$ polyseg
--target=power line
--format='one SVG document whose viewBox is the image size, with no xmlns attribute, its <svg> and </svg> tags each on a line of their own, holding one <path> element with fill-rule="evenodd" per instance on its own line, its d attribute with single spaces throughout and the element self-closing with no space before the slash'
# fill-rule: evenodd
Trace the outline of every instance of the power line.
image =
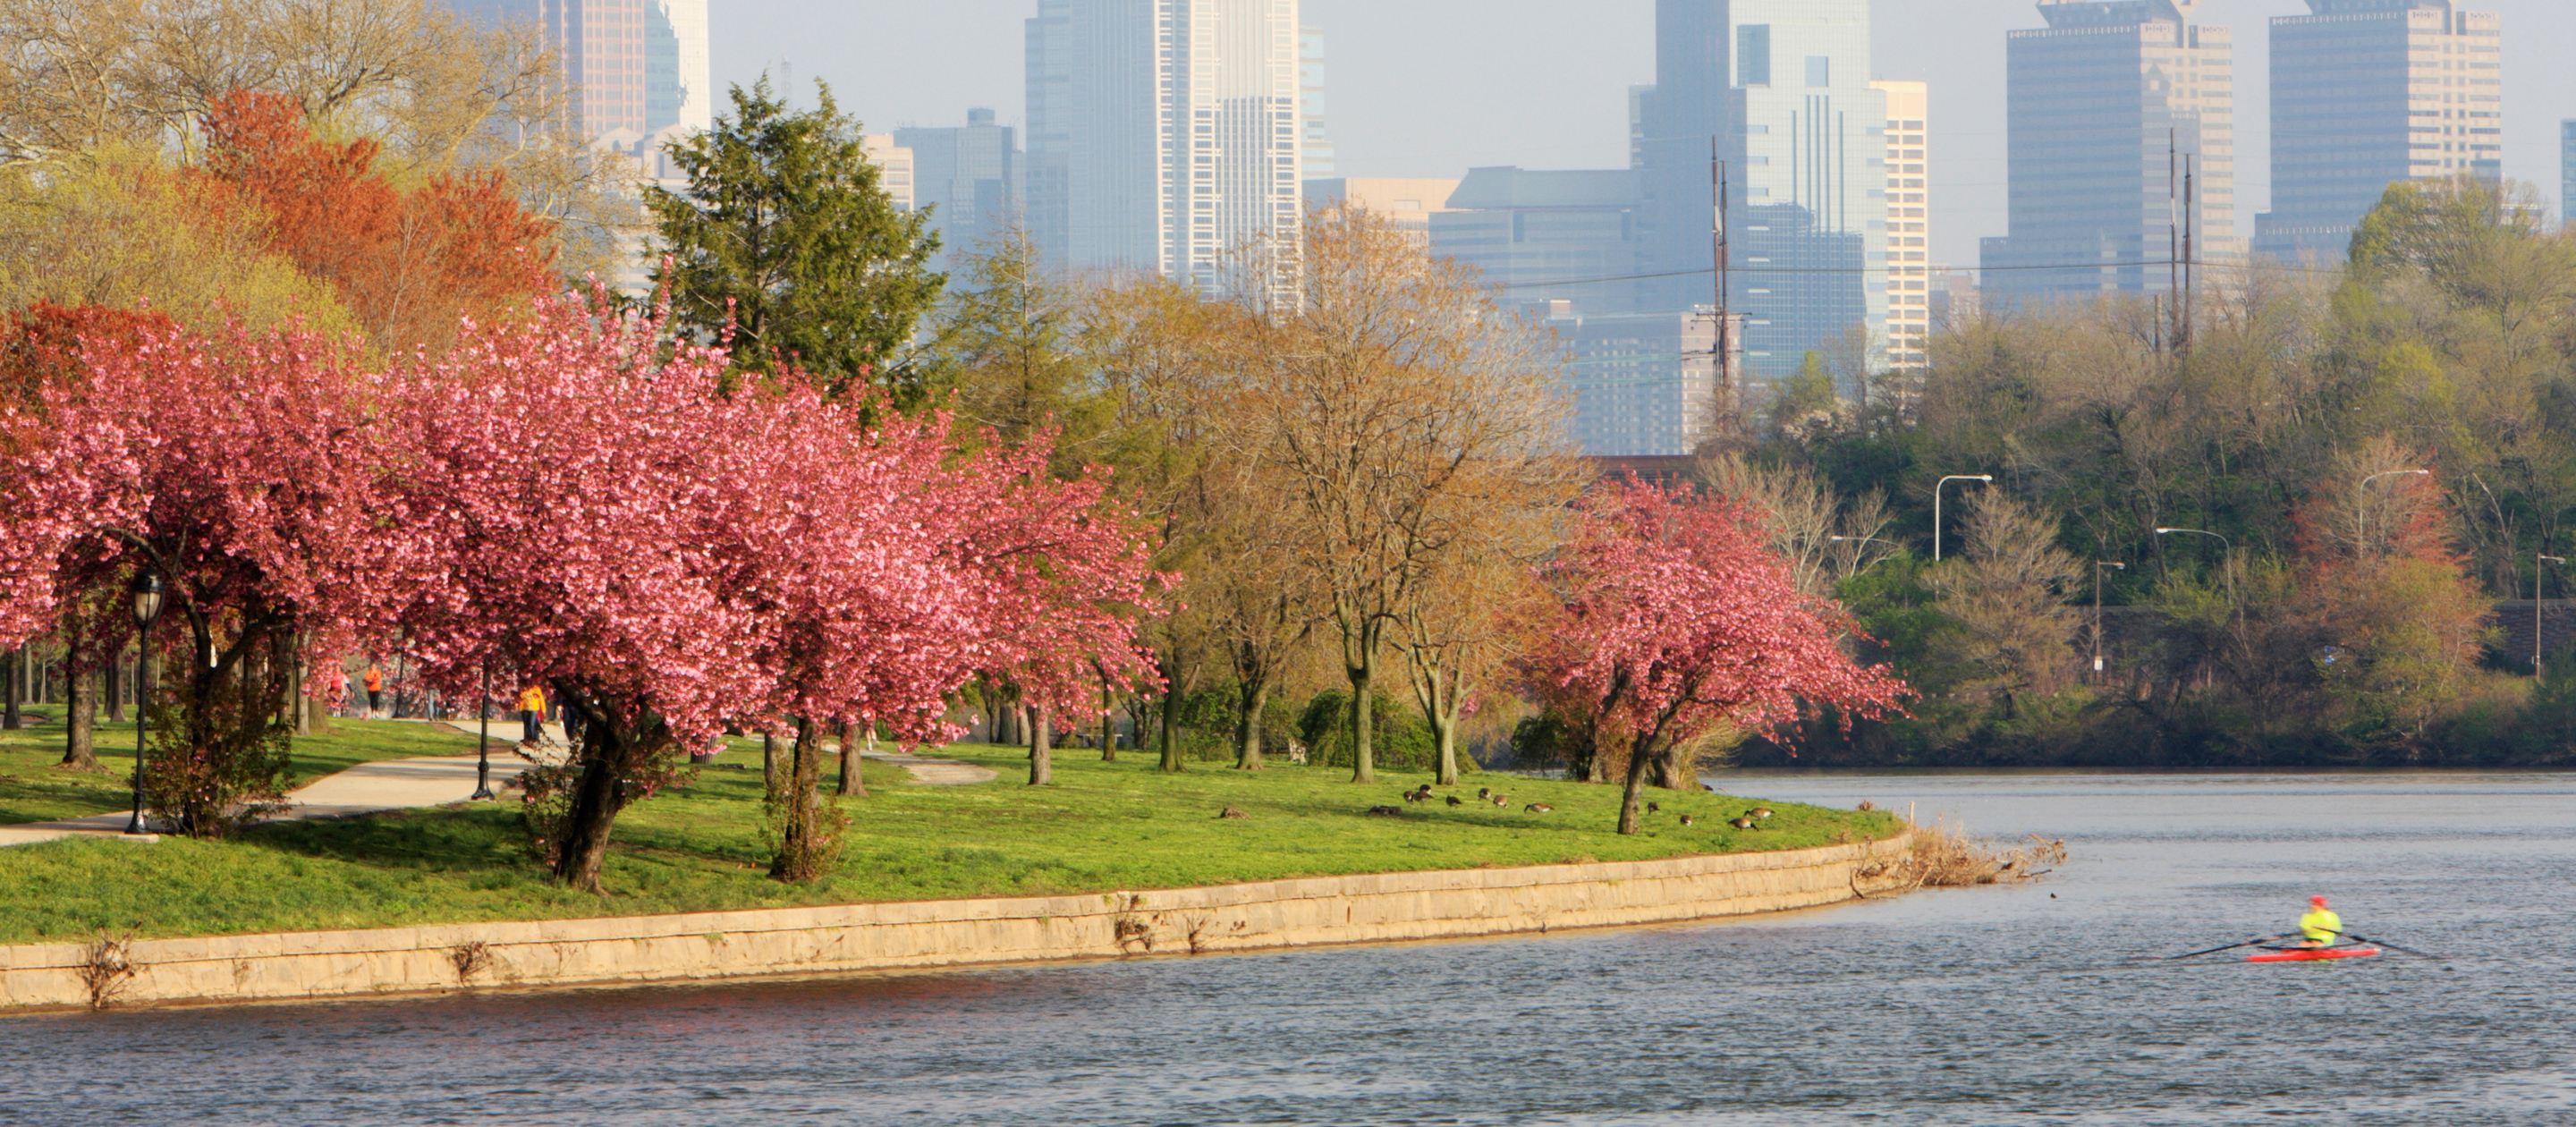
<svg viewBox="0 0 2576 1127">
<path fill-rule="evenodd" d="M 2182 265 L 2182 260 L 2166 259 L 2047 265 L 2025 265 L 1986 267 L 1946 267 L 1950 271 L 1985 273 L 2047 270 L 2052 271 L 2078 271 Z M 1506 290 L 1704 276 L 1716 273 L 1713 268 L 1590 278 L 1503 284 L 1493 288 Z M 1900 270 L 1923 270 L 1930 276 L 1931 265 L 1906 264 L 1892 267 L 1825 268 L 1783 268 L 1729 267 L 1729 275 L 1790 274 L 1888 274 Z M 2340 274 L 2340 268 L 2304 267 L 2275 262 L 2259 267 L 2251 265 L 2217 265 L 2197 260 L 2186 263 L 2197 268 L 2237 269 L 2246 270 L 2265 268 L 2299 273 Z"/>
</svg>

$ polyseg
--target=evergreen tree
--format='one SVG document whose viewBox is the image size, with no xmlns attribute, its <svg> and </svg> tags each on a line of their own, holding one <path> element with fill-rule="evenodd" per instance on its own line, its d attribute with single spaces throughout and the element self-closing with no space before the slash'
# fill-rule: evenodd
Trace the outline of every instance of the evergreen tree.
<svg viewBox="0 0 2576 1127">
<path fill-rule="evenodd" d="M 668 288 L 676 321 L 711 338 L 732 323 L 737 367 L 760 374 L 793 365 L 817 375 L 835 395 L 880 388 L 908 406 L 922 398 L 919 377 L 906 352 L 919 319 L 936 301 L 945 278 L 925 268 L 938 243 L 925 211 L 900 213 L 864 154 L 857 121 L 839 112 L 827 86 L 817 83 L 819 106 L 793 113 L 763 79 L 750 90 L 732 87 L 733 113 L 667 151 L 690 180 L 685 194 L 650 188 L 646 196 L 669 261 L 655 268 L 655 281 Z"/>
</svg>

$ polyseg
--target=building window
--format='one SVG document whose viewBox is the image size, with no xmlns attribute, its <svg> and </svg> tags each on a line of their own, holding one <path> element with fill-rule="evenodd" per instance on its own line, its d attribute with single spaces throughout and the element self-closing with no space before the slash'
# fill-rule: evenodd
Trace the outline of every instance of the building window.
<svg viewBox="0 0 2576 1127">
<path fill-rule="evenodd" d="M 1830 87 L 1830 56 L 1809 56 L 1805 58 L 1806 85 L 1810 87 Z"/>
<path fill-rule="evenodd" d="M 1770 27 L 1766 24 L 1749 24 L 1738 27 L 1738 66 L 1742 86 L 1766 86 L 1771 83 L 1770 62 Z"/>
</svg>

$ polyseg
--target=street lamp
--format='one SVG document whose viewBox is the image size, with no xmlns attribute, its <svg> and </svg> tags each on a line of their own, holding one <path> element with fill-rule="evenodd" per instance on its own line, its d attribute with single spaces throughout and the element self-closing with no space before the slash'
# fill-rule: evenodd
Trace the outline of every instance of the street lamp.
<svg viewBox="0 0 2576 1127">
<path fill-rule="evenodd" d="M 1935 493 L 1934 558 L 1936 563 L 1942 559 L 1942 487 L 1952 481 L 1977 481 L 1991 485 L 1993 479 L 1991 475 L 1948 475 L 1936 482 Z"/>
<path fill-rule="evenodd" d="M 469 801 L 496 799 L 489 785 L 490 666 L 487 660 L 482 671 L 480 722 L 478 740 L 478 785 L 474 793 L 469 796 Z"/>
<path fill-rule="evenodd" d="M 2220 539 L 2225 547 L 2227 559 L 2227 578 L 2230 589 L 2230 598 L 2232 607 L 2237 605 L 2237 592 L 2235 582 L 2232 555 L 2232 541 L 2223 535 L 2204 530 L 2169 527 L 2158 527 L 2153 530 L 2157 535 L 2180 534 L 2196 535 Z"/>
<path fill-rule="evenodd" d="M 2545 564 L 2554 563 L 2564 566 L 2567 562 L 2566 558 L 2537 554 L 2535 565 L 2535 577 L 2534 654 L 2535 680 L 2540 679 L 2542 674 L 2543 648 L 2542 633 L 2542 587 L 2545 580 Z"/>
<path fill-rule="evenodd" d="M 138 632 L 137 697 L 137 745 L 132 787 L 133 809 L 125 834 L 140 835 L 148 832 L 144 817 L 144 772 L 150 701 L 150 629 L 161 612 L 166 594 L 166 585 L 156 571 L 147 566 L 136 574 L 130 585 L 132 611 Z"/>
<path fill-rule="evenodd" d="M 2104 669 L 2101 646 L 2103 614 L 2103 568 L 2126 570 L 2126 563 L 2096 560 L 2096 581 L 2094 625 L 2092 644 L 2092 663 L 2094 672 L 2100 674 Z"/>
<path fill-rule="evenodd" d="M 2417 476 L 2428 475 L 2432 472 L 2425 469 L 2410 468 L 2387 471 L 2371 474 L 2362 479 L 2357 488 L 2355 505 L 2357 526 L 2356 539 L 2356 556 L 2362 555 L 2366 550 L 2366 491 L 2370 482 L 2386 476 L 2412 475 Z"/>
</svg>

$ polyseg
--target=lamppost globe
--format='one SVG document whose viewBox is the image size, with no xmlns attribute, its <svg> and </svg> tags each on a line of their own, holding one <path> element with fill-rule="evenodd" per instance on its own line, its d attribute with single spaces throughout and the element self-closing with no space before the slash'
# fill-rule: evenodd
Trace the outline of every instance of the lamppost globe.
<svg viewBox="0 0 2576 1127">
<path fill-rule="evenodd" d="M 138 573 L 130 585 L 134 619 L 139 629 L 147 629 L 157 620 L 165 599 L 166 585 L 157 572 L 148 569 Z"/>
</svg>

